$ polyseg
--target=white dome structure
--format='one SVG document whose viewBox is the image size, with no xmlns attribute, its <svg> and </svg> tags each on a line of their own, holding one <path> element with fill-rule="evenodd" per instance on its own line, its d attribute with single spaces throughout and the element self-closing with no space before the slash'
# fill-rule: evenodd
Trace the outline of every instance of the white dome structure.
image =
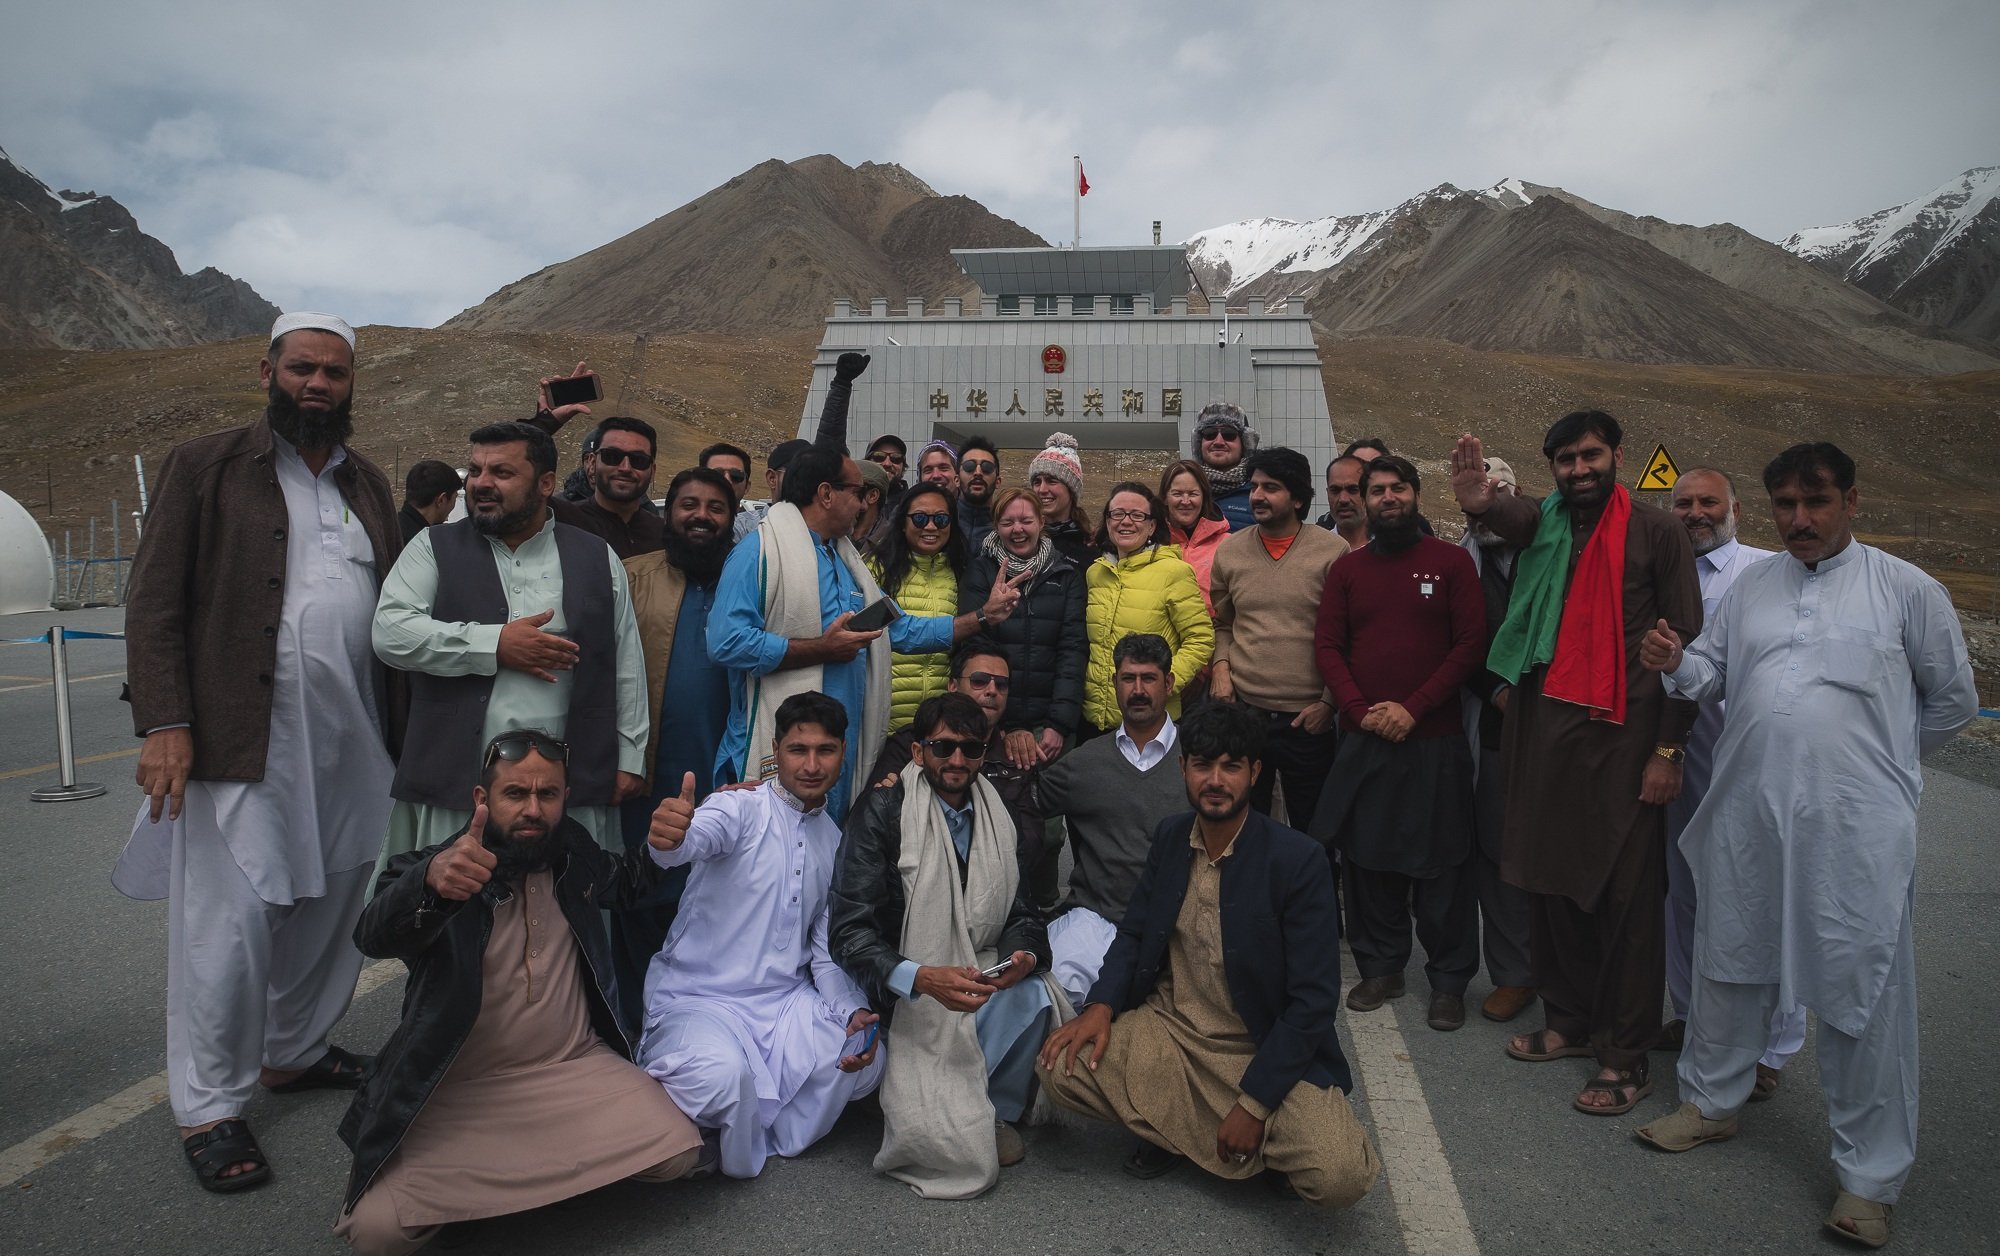
<svg viewBox="0 0 2000 1256">
<path fill-rule="evenodd" d="M 0 615 L 49 610 L 54 588 L 54 572 L 52 555 L 43 531 L 25 508 L 9 495 L 0 491 Z"/>
</svg>

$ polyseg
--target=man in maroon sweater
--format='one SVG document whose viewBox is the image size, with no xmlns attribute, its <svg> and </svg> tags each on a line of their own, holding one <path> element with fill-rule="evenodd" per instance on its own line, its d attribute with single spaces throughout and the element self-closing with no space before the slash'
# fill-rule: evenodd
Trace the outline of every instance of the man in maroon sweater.
<svg viewBox="0 0 2000 1256">
<path fill-rule="evenodd" d="M 1347 998 L 1350 1010 L 1369 1011 L 1405 993 L 1404 968 L 1411 955 L 1411 906 L 1432 992 L 1427 1022 L 1440 1031 L 1464 1025 L 1464 992 L 1478 966 L 1476 866 L 1473 859 L 1472 768 L 1457 693 L 1479 665 L 1485 651 L 1485 608 L 1477 570 L 1463 549 L 1423 534 L 1418 523 L 1419 472 L 1404 458 L 1386 456 L 1369 463 L 1362 482 L 1371 540 L 1331 565 L 1318 614 L 1314 648 L 1318 667 L 1341 712 L 1342 740 L 1312 833 L 1333 845 L 1342 858 L 1347 930 L 1361 980 Z"/>
</svg>

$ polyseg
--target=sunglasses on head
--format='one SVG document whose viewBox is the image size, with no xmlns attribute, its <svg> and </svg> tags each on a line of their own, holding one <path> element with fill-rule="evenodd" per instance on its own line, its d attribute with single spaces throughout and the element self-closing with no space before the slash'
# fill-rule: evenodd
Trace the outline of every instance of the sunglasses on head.
<svg viewBox="0 0 2000 1256">
<path fill-rule="evenodd" d="M 930 753 L 939 758 L 946 759 L 950 758 L 954 752 L 962 753 L 967 760 L 972 761 L 983 759 L 987 748 L 984 742 L 971 739 L 958 739 L 942 737 L 926 738 L 923 743 Z"/>
<path fill-rule="evenodd" d="M 982 671 L 973 671 L 966 674 L 966 679 L 972 687 L 979 688 L 990 686 L 1003 693 L 1010 689 L 1011 679 L 1009 675 L 1003 675 Z"/>
<path fill-rule="evenodd" d="M 613 447 L 601 447 L 595 452 L 598 460 L 608 466 L 619 466 L 629 462 L 634 470 L 643 471 L 653 467 L 655 459 L 654 455 L 641 451 L 628 451 Z"/>
<path fill-rule="evenodd" d="M 935 512 L 911 511 L 907 517 L 909 523 L 920 530 L 928 528 L 943 529 L 948 528 L 952 523 L 952 516 L 947 512 Z"/>
<path fill-rule="evenodd" d="M 523 730 L 501 734 L 489 744 L 483 765 L 489 767 L 496 761 L 515 762 L 524 759 L 531 749 L 549 760 L 567 764 L 570 750 L 567 743 L 542 732 L 530 730 Z"/>
</svg>

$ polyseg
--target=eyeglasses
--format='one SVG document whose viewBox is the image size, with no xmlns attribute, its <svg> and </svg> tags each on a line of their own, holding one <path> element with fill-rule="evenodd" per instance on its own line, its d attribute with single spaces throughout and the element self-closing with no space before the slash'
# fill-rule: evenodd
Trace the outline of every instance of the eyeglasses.
<svg viewBox="0 0 2000 1256">
<path fill-rule="evenodd" d="M 1195 434 L 1197 438 L 1204 441 L 1226 436 L 1232 439 L 1240 438 L 1240 430 L 1230 426 L 1212 425 L 1197 429 Z"/>
<path fill-rule="evenodd" d="M 640 451 L 630 451 L 612 447 L 600 447 L 596 452 L 596 456 L 600 462 L 608 466 L 619 466 L 629 462 L 634 470 L 643 471 L 653 467 L 655 459 L 654 455 Z"/>
<path fill-rule="evenodd" d="M 998 462 L 988 459 L 965 459 L 959 464 L 962 471 L 973 474 L 989 474 L 997 471 Z"/>
<path fill-rule="evenodd" d="M 850 492 L 860 497 L 864 491 L 866 486 L 860 482 L 853 483 L 835 483 L 830 486 L 837 492 Z"/>
<path fill-rule="evenodd" d="M 524 759 L 531 749 L 548 759 L 567 765 L 570 749 L 567 743 L 538 730 L 520 730 L 501 734 L 488 745 L 483 766 L 490 767 L 497 761 L 515 762 Z"/>
<path fill-rule="evenodd" d="M 1137 523 L 1149 521 L 1152 517 L 1149 511 L 1125 510 L 1109 510 L 1106 515 L 1107 520 L 1113 522 L 1122 522 Z"/>
<path fill-rule="evenodd" d="M 958 739 L 938 737 L 924 740 L 923 744 L 931 754 L 941 759 L 949 759 L 955 753 L 961 753 L 969 761 L 976 761 L 984 758 L 987 748 L 984 742 L 971 739 Z"/>
<path fill-rule="evenodd" d="M 990 686 L 1000 692 L 1008 692 L 1011 684 L 1010 676 L 981 671 L 974 671 L 966 674 L 965 680 L 974 688 L 982 688 Z"/>
<path fill-rule="evenodd" d="M 724 476 L 730 483 L 741 484 L 747 482 L 748 474 L 745 470 L 738 468 L 709 468 Z"/>
<path fill-rule="evenodd" d="M 952 516 L 947 512 L 933 512 L 913 511 L 906 517 L 909 523 L 920 530 L 929 529 L 946 529 L 953 523 Z"/>
</svg>

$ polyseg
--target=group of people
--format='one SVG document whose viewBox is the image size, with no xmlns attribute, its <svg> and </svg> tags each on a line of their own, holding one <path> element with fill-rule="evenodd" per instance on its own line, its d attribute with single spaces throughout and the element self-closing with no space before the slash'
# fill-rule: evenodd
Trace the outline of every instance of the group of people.
<svg viewBox="0 0 2000 1256">
<path fill-rule="evenodd" d="M 179 446 L 166 461 L 136 560 L 126 622 L 143 803 L 114 880 L 128 895 L 169 900 L 168 1077 L 186 1159 L 207 1190 L 245 1190 L 272 1173 L 244 1115 L 254 1091 L 357 1090 L 340 1132 L 355 1158 L 337 1229 L 358 1252 L 416 1251 L 443 1225 L 532 1208 L 624 1178 L 750 1177 L 826 1135 L 854 1100 L 878 1094 L 884 1137 L 874 1167 L 929 1198 L 979 1195 L 1028 1152 L 1020 1131 L 1059 1105 L 1132 1131 L 1128 1174 L 1262 1175 L 1325 1207 L 1359 1200 L 1380 1169 L 1336 1034 L 1343 936 L 1359 970 L 1345 1005 L 1366 1014 L 1401 996 L 1421 942 L 1432 1029 L 1458 1030 L 1483 951 L 1494 1021 L 1543 1001 L 1545 1026 L 1507 1041 L 1517 1060 L 1594 1059 L 1574 1106 L 1594 1116 L 1628 1113 L 1652 1091 L 1649 1052 L 1677 1046 L 1682 1107 L 1637 1135 L 1674 1152 L 1731 1135 L 1745 1102 L 1770 1096 L 1815 1011 L 1841 1191 L 1827 1225 L 1876 1246 L 1915 1154 L 1915 1003 L 1910 918 L 1920 757 L 1977 713 L 1970 667 L 1950 600 L 1928 576 L 1853 539 L 1855 464 L 1827 443 L 1788 448 L 1763 473 L 1784 556 L 1742 546 L 1735 483 L 1720 469 L 1688 471 L 1663 512 L 1619 486 L 1620 425 L 1596 410 L 1564 415 L 1543 441 L 1555 492 L 1538 503 L 1469 435 L 1451 451 L 1449 489 L 1464 541 L 1434 536 L 1415 463 L 1359 441 L 1323 470 L 1328 510 L 1313 522 L 1314 468 L 1297 450 L 1263 447 L 1239 406 L 1212 402 L 1159 482 L 1114 484 L 1092 528 L 1076 441 L 1057 432 L 1012 486 L 990 441 L 847 449 L 847 402 L 868 358 L 842 354 L 815 437 L 773 447 L 751 500 L 752 455 L 716 443 L 653 498 L 658 434 L 637 418 L 597 420 L 574 483 L 558 487 L 554 434 L 589 408 L 552 405 L 472 431 L 464 464 L 416 463 L 398 516 L 383 472 L 351 447 L 355 333 L 329 314 L 280 317 L 263 363 L 264 417 Z M 372 1058 L 331 1044 L 364 955 L 402 959 L 411 973 L 400 1026 Z"/>
</svg>

